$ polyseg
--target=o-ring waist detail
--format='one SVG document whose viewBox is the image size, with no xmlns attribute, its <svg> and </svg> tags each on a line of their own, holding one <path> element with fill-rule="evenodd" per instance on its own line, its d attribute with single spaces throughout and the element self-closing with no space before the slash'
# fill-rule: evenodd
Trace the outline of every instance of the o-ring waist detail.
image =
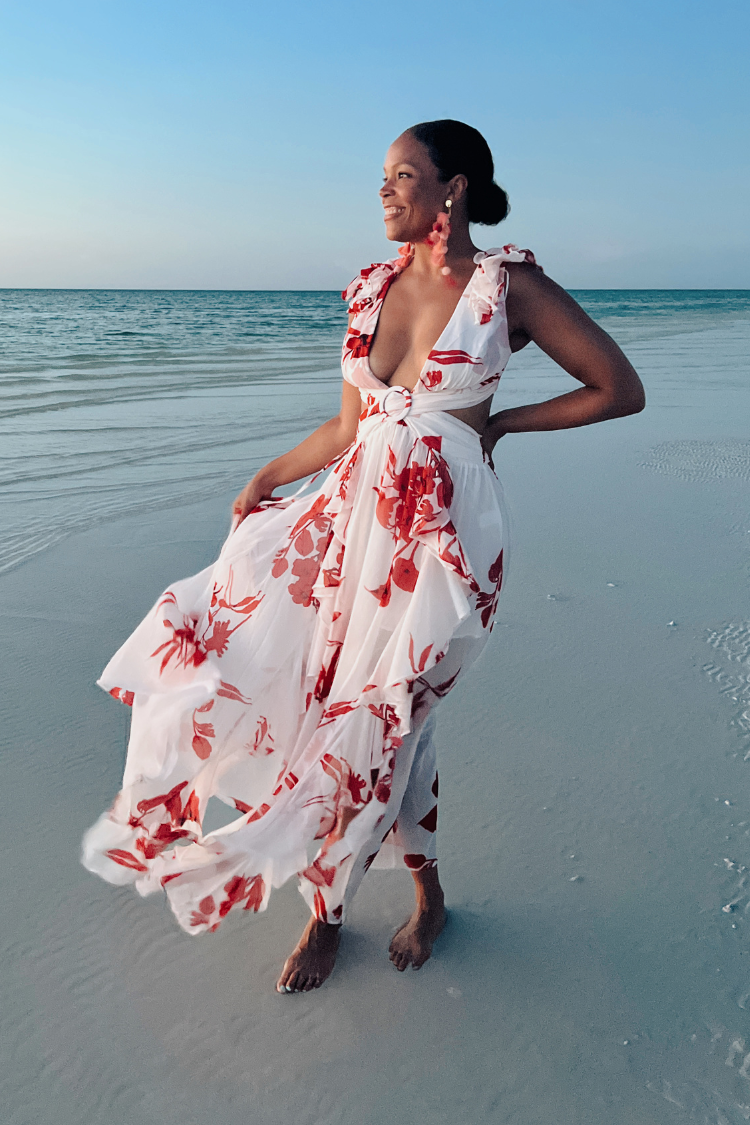
<svg viewBox="0 0 750 1125">
<path fill-rule="evenodd" d="M 381 388 L 359 388 L 364 402 L 360 421 L 380 415 L 395 422 L 405 420 L 408 416 L 412 417 L 435 412 L 443 412 L 471 407 L 487 400 L 487 390 L 478 388 L 449 392 L 413 392 L 402 386 L 384 386 Z"/>
</svg>

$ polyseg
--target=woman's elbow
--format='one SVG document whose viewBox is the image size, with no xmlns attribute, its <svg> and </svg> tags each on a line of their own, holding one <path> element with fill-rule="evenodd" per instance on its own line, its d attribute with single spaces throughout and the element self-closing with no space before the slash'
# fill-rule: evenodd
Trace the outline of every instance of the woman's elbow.
<svg viewBox="0 0 750 1125">
<path fill-rule="evenodd" d="M 631 390 L 626 400 L 625 407 L 622 412 L 622 416 L 625 416 L 642 412 L 646 405 L 645 389 L 639 379 L 638 385 Z"/>
<path fill-rule="evenodd" d="M 342 451 L 348 448 L 355 440 L 358 428 L 358 418 L 344 417 L 339 416 L 338 420 L 338 442 Z"/>
<path fill-rule="evenodd" d="M 610 417 L 624 417 L 639 413 L 644 410 L 646 403 L 645 391 L 640 379 L 636 378 L 625 387 L 621 387 L 618 392 L 613 398 Z"/>
</svg>

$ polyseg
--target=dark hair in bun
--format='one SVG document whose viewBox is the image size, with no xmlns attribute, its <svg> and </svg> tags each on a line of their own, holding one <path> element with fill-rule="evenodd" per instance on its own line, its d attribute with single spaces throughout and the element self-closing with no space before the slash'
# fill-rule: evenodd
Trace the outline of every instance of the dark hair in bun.
<svg viewBox="0 0 750 1125">
<path fill-rule="evenodd" d="M 442 180 L 447 181 L 457 174 L 464 174 L 468 182 L 467 202 L 469 222 L 487 225 L 495 225 L 505 219 L 510 209 L 507 193 L 494 182 L 494 163 L 489 146 L 479 131 L 464 123 L 449 119 L 444 119 L 416 124 L 407 131 L 425 146 Z"/>
</svg>

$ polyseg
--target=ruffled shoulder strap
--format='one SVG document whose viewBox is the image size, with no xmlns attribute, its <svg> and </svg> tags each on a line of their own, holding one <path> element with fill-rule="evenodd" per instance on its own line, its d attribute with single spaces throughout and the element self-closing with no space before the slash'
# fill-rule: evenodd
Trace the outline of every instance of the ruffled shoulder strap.
<svg viewBox="0 0 750 1125">
<path fill-rule="evenodd" d="M 520 249 L 513 244 L 508 244 L 499 248 L 491 248 L 485 251 L 481 251 L 475 255 L 474 259 L 475 263 L 480 264 L 491 258 L 496 260 L 498 265 L 508 262 L 518 263 L 521 262 L 526 262 L 533 265 L 538 265 L 532 251 L 528 249 Z"/>
<path fill-rule="evenodd" d="M 466 295 L 476 323 L 485 324 L 489 322 L 505 294 L 507 285 L 506 263 L 526 263 L 537 265 L 534 254 L 528 249 L 520 249 L 511 243 L 499 248 L 493 248 L 477 253 L 474 258 L 477 268 Z"/>
<path fill-rule="evenodd" d="M 408 244 L 400 249 L 398 257 L 381 263 L 375 263 L 362 270 L 342 292 L 342 299 L 349 303 L 349 311 L 355 315 L 369 307 L 382 297 L 392 281 L 410 262 L 413 255 L 413 248 Z"/>
</svg>

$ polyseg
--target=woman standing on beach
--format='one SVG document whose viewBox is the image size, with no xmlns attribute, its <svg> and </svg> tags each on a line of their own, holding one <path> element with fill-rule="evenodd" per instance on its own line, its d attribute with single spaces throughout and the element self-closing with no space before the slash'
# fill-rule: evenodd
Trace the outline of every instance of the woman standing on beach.
<svg viewBox="0 0 750 1125">
<path fill-rule="evenodd" d="M 333 968 L 345 912 L 366 870 L 378 856 L 398 856 L 415 878 L 416 911 L 392 939 L 389 956 L 399 970 L 424 964 L 446 917 L 436 858 L 437 786 L 432 711 L 482 649 L 491 629 L 502 580 L 504 539 L 500 490 L 492 463 L 492 449 L 504 434 L 575 427 L 637 412 L 645 405 L 641 381 L 617 345 L 536 265 L 532 253 L 512 247 L 479 252 L 471 240 L 469 223 L 497 224 L 508 214 L 507 196 L 495 183 L 492 156 L 482 136 L 469 126 L 450 120 L 419 124 L 401 135 L 387 151 L 382 197 L 387 238 L 404 243 L 398 258 L 363 270 L 345 292 L 351 314 L 343 352 L 342 410 L 291 451 L 260 470 L 235 500 L 233 530 L 214 567 L 172 585 L 106 668 L 100 685 L 134 709 L 123 790 L 84 841 L 84 864 L 113 883 L 134 883 L 142 894 L 164 887 L 179 923 L 191 934 L 214 930 L 231 909 L 263 910 L 271 890 L 296 873 L 313 915 L 277 981 L 279 991 L 308 991 L 322 984 Z M 583 386 L 546 402 L 490 413 L 492 395 L 510 355 L 533 340 Z M 235 807 L 239 816 L 224 828 L 202 835 L 202 818 L 211 795 Z M 323 484 L 310 494 L 274 499 L 273 490 L 334 463 Z"/>
</svg>

